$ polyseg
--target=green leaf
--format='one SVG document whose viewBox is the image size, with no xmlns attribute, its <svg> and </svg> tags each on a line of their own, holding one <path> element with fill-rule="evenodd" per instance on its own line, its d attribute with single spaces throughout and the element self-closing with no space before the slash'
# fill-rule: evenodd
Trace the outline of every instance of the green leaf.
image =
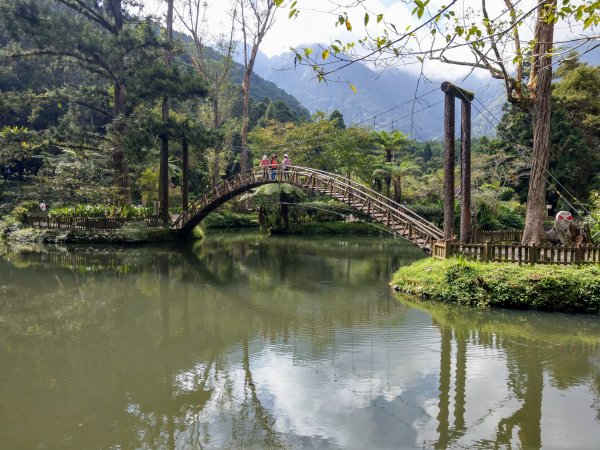
<svg viewBox="0 0 600 450">
<path fill-rule="evenodd" d="M 368 13 L 365 13 L 364 20 L 364 25 L 367 26 L 369 22 L 369 20 L 370 18 Z"/>
<path fill-rule="evenodd" d="M 327 59 L 330 53 L 327 49 L 322 52 L 322 59 L 325 60 Z"/>
<path fill-rule="evenodd" d="M 383 19 L 384 15 L 382 14 L 378 14 L 377 17 L 377 23 L 380 23 Z"/>
</svg>

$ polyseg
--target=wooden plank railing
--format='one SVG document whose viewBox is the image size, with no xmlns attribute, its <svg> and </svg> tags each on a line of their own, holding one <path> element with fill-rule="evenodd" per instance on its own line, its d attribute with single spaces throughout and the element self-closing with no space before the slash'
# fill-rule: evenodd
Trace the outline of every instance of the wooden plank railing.
<svg viewBox="0 0 600 450">
<path fill-rule="evenodd" d="M 474 244 L 462 244 L 457 242 L 441 241 L 435 241 L 432 246 L 432 256 L 439 259 L 443 259 L 460 254 L 467 258 L 484 262 L 502 262 L 540 264 L 558 264 L 562 265 L 600 263 L 600 246 L 589 244 L 568 247 L 558 246 L 530 246 L 519 244 L 500 244 L 487 242 Z"/>
<path fill-rule="evenodd" d="M 50 217 L 46 215 L 27 215 L 25 218 L 25 223 L 30 226 L 37 228 L 68 230 L 112 230 L 117 229 L 128 223 L 144 223 L 147 228 L 156 228 L 162 226 L 158 217 L 138 218 L 95 218 L 73 217 L 68 218 L 64 217 Z"/>
</svg>

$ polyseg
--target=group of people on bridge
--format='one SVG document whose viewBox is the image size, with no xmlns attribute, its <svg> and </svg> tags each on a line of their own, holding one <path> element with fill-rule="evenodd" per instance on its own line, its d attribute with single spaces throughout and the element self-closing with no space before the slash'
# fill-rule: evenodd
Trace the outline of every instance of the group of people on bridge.
<svg viewBox="0 0 600 450">
<path fill-rule="evenodd" d="M 263 170 L 263 179 L 267 180 L 270 178 L 273 182 L 276 178 L 279 165 L 276 154 L 272 154 L 270 161 L 264 154 L 260 164 Z M 283 177 L 285 179 L 289 179 L 289 174 L 290 168 L 292 164 L 291 160 L 288 155 L 289 154 L 284 154 L 284 158 L 281 164 Z"/>
</svg>

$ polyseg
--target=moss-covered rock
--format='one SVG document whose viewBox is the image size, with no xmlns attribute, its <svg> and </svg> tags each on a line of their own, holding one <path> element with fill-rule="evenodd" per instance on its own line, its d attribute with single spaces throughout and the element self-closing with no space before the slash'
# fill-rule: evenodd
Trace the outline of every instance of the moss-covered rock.
<svg viewBox="0 0 600 450">
<path fill-rule="evenodd" d="M 504 263 L 485 263 L 472 262 L 457 258 L 442 260 L 430 258 L 402 268 L 396 272 L 391 283 L 398 291 L 419 296 L 424 299 L 433 299 L 441 302 L 483 307 L 502 307 L 520 309 L 533 309 L 553 311 L 600 313 L 600 266 L 567 266 L 533 265 L 522 266 Z"/>
</svg>

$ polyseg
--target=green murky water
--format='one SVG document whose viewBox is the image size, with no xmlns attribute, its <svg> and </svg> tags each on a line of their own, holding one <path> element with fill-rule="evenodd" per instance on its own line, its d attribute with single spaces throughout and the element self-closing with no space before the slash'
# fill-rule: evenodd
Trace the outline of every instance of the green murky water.
<svg viewBox="0 0 600 450">
<path fill-rule="evenodd" d="M 441 448 L 559 448 L 596 449 L 600 447 L 600 317 L 506 311 L 482 311 L 406 303 L 394 297 L 386 284 L 394 270 L 423 256 L 407 243 L 379 238 L 263 238 L 256 235 L 225 235 L 211 237 L 200 245 L 115 248 L 0 246 L 0 449 L 199 448 L 332 448 L 355 449 Z"/>
</svg>

